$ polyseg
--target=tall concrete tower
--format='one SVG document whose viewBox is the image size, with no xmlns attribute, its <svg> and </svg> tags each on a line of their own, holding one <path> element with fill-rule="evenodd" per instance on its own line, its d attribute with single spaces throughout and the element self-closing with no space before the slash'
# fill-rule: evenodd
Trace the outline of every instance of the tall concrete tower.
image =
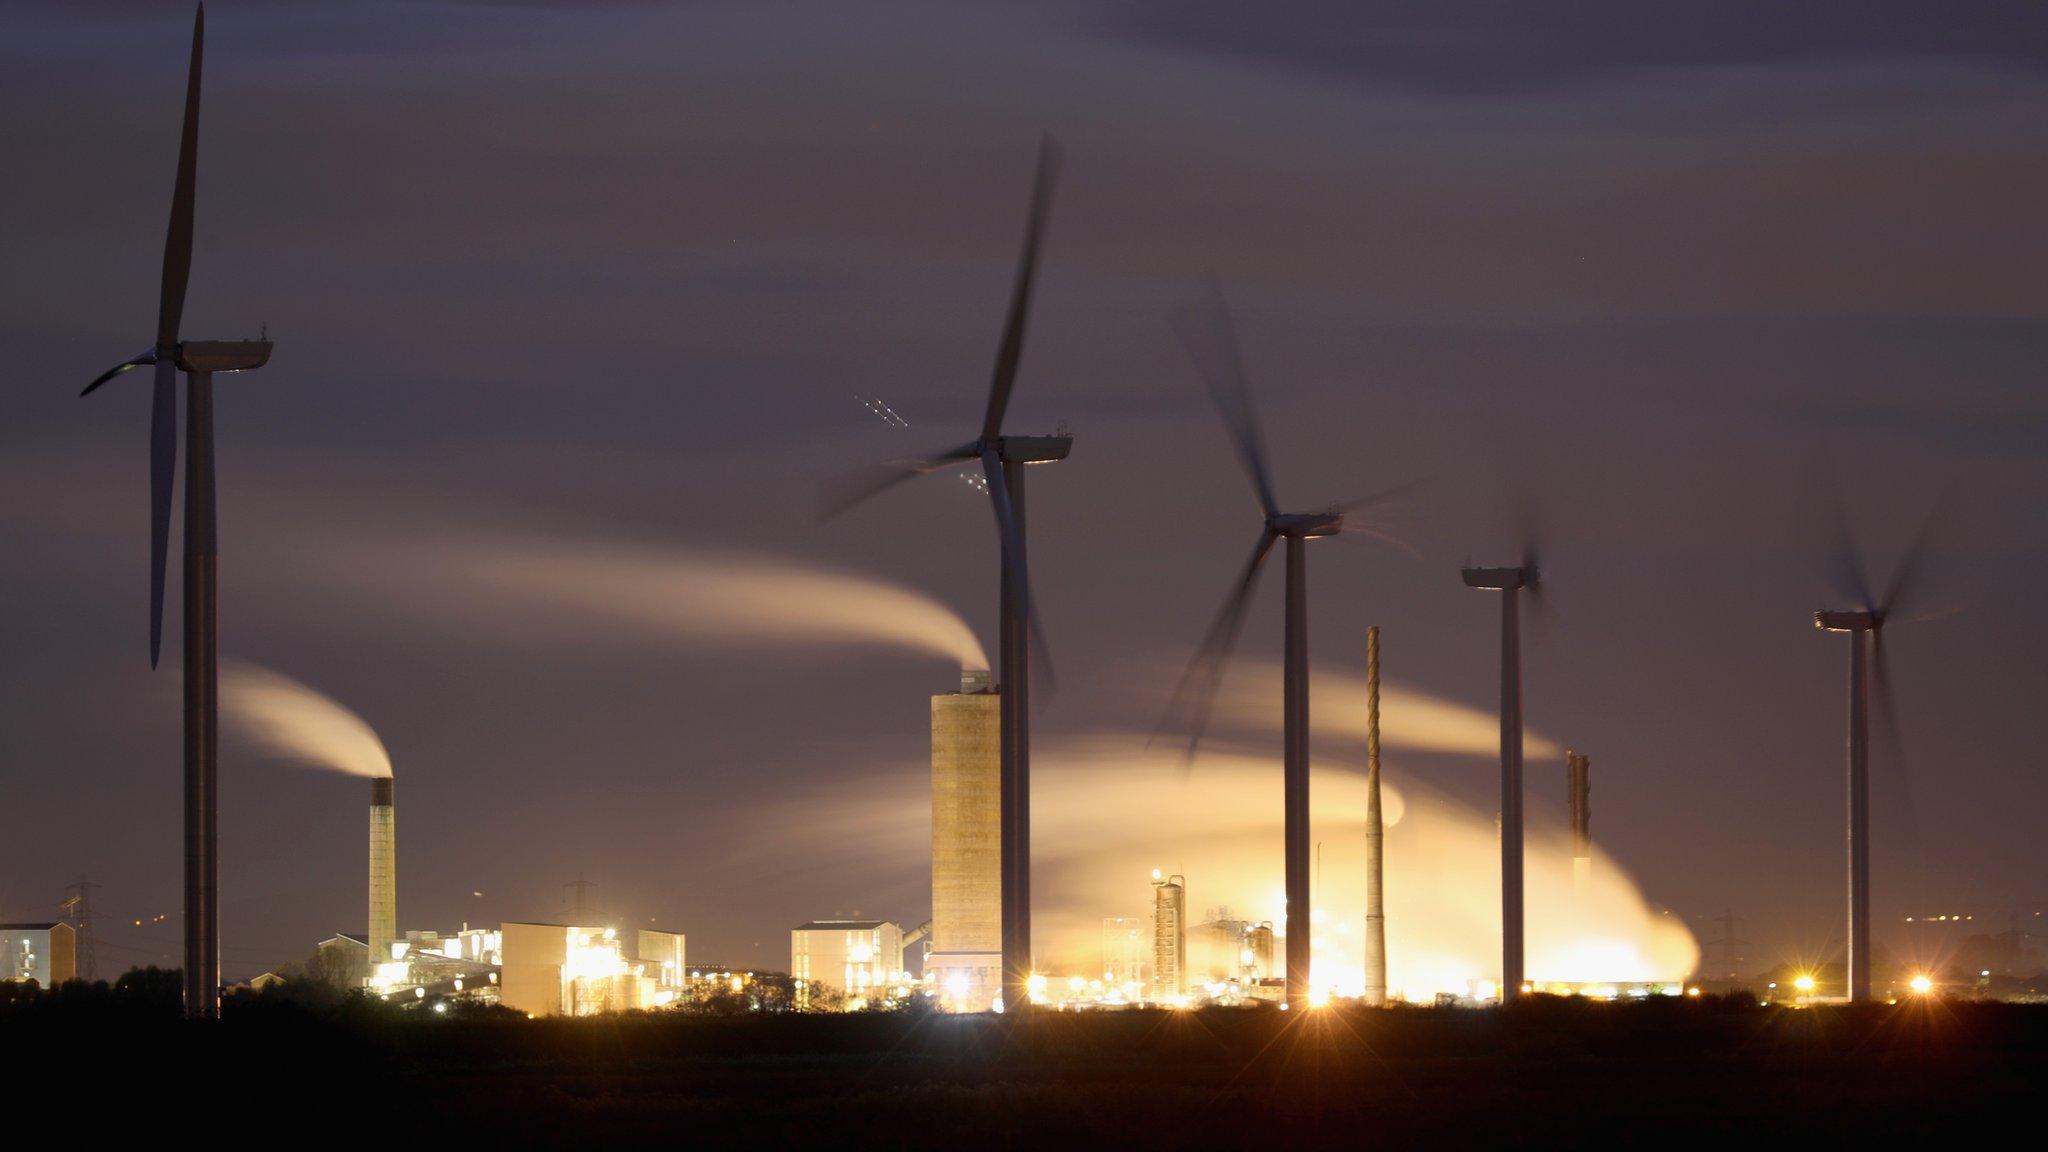
<svg viewBox="0 0 2048 1152">
<path fill-rule="evenodd" d="M 1567 750 L 1569 820 L 1571 829 L 1575 888 L 1582 893 L 1589 877 L 1592 860 L 1590 825 L 1590 757 Z"/>
<path fill-rule="evenodd" d="M 389 962 L 396 935 L 395 899 L 395 827 L 394 782 L 392 777 L 373 778 L 369 816 L 368 956 L 372 975 L 377 964 Z"/>
<path fill-rule="evenodd" d="M 987 1011 L 1001 993 L 1001 863 L 1000 698 L 987 670 L 963 670 L 960 691 L 931 698 L 933 916 L 930 953 L 925 962 L 943 1007 L 951 1011 Z"/>
<path fill-rule="evenodd" d="M 1181 875 L 1162 877 L 1158 870 L 1154 870 L 1153 1000 L 1164 1000 L 1184 994 L 1186 989 L 1185 880 Z"/>
</svg>

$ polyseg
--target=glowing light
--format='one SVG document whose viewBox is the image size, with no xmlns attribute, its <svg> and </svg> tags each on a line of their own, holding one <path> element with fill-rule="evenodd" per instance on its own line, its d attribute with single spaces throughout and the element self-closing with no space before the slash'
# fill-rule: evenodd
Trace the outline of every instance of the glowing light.
<svg viewBox="0 0 2048 1152">
<path fill-rule="evenodd" d="M 1922 974 L 1913 976 L 1908 984 L 1914 994 L 1925 995 L 1933 990 L 1933 982 L 1928 976 Z"/>
<path fill-rule="evenodd" d="M 1816 986 L 1816 981 L 1812 976 L 1802 974 L 1794 980 L 1794 987 L 1803 994 L 1812 992 Z"/>
<path fill-rule="evenodd" d="M 1331 1001 L 1331 994 L 1329 988 L 1312 988 L 1309 993 L 1308 1006 L 1312 1008 L 1320 1008 L 1327 1007 Z"/>
</svg>

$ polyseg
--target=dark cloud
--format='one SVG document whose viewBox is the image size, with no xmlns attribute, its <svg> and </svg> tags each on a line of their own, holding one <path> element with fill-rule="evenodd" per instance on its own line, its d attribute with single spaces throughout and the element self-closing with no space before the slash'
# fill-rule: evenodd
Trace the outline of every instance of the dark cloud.
<svg viewBox="0 0 2048 1152">
<path fill-rule="evenodd" d="M 1512 0 L 1459 0 L 1429 4 L 1337 2 L 1258 6 L 1219 0 L 1138 0 L 1106 24 L 1163 44 L 1283 69 L 1307 69 L 1373 84 L 1402 85 L 1467 96 L 1501 96 L 1602 81 L 1640 70 L 1734 68 L 1872 56 L 1943 58 L 2038 74 L 2048 69 L 2048 23 L 2027 0 L 1995 0 L 1947 6 L 1938 17 L 1914 0 L 1835 0 L 1787 5 L 1764 0 L 1644 4 L 1621 0 L 1580 0 L 1530 5 Z"/>
<path fill-rule="evenodd" d="M 957 443 L 976 421 L 1014 260 L 1036 132 L 1050 126 L 1069 147 L 1016 413 L 1018 427 L 1074 426 L 1076 455 L 1032 484 L 1033 556 L 1065 688 L 1042 721 L 1049 742 L 1149 724 L 1255 529 L 1248 493 L 1164 318 L 1209 273 L 1228 285 L 1286 501 L 1343 496 L 1421 474 L 1439 483 L 1399 513 L 1424 559 L 1328 544 L 1314 555 L 1316 659 L 1355 667 L 1374 622 L 1401 677 L 1433 695 L 1490 705 L 1493 616 L 1451 569 L 1510 547 L 1517 505 L 1544 510 L 1551 613 L 1532 643 L 1531 719 L 1596 756 L 1602 845 L 1683 915 L 1738 909 L 1751 939 L 1818 949 L 1836 926 L 1840 651 L 1810 629 L 1812 536 L 1795 514 L 1814 452 L 1834 453 L 1876 559 L 1895 556 L 1938 482 L 1954 484 L 1973 516 L 1936 573 L 1947 588 L 2048 560 L 2042 457 L 2048 106 L 2036 29 L 1994 27 L 2013 10 L 1777 7 L 1747 19 L 1600 7 L 1532 27 L 1536 6 L 1375 12 L 1373 27 L 1213 8 L 918 5 L 454 5 L 214 4 L 191 332 L 278 337 L 273 366 L 220 386 L 225 649 L 317 684 L 378 727 L 405 778 L 401 915 L 411 925 L 553 913 L 579 870 L 620 910 L 681 922 L 698 957 L 777 961 L 791 923 L 839 910 L 921 919 L 916 868 L 831 869 L 794 834 L 768 866 L 746 835 L 827 781 L 915 779 L 925 754 L 925 697 L 953 682 L 943 659 L 669 644 L 604 628 L 540 652 L 523 643 L 562 624 L 485 597 L 384 595 L 421 556 L 386 545 L 336 565 L 334 542 L 478 534 L 741 551 L 858 570 L 933 593 L 991 640 L 993 535 L 975 494 L 943 475 L 825 526 L 813 520 L 820 487 L 851 464 Z M 143 670 L 145 399 L 127 384 L 79 402 L 76 388 L 147 339 L 173 151 L 183 12 L 25 8 L 0 52 L 1 154 L 21 158 L 0 198 L 0 339 L 12 381 L 0 398 L 0 755 L 13 793 L 0 826 L 0 913 L 34 914 L 83 869 L 122 907 L 175 910 L 175 675 Z M 2048 687 L 2035 650 L 2048 619 L 2023 598 L 1900 633 L 1897 671 L 1920 797 L 1921 862 L 1880 848 L 1881 906 L 1904 915 L 1914 895 L 1989 910 L 2039 895 L 2029 814 L 2048 800 L 2027 719 Z M 230 766 L 231 970 L 269 965 L 360 919 L 361 797 L 336 781 Z M 1484 758 L 1443 756 L 1396 765 L 1477 806 L 1489 792 Z M 1271 587 L 1245 632 L 1251 657 L 1278 650 Z M 1535 769 L 1533 804 L 1555 803 L 1563 772 Z M 883 397 L 911 427 L 877 421 L 860 398 Z"/>
</svg>

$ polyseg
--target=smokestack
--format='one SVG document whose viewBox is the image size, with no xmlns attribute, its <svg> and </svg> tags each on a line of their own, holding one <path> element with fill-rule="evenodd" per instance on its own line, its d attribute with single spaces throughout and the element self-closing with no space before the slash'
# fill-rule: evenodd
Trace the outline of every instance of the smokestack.
<svg viewBox="0 0 2048 1152">
<path fill-rule="evenodd" d="M 376 965 L 389 962 L 396 935 L 395 900 L 395 830 L 394 779 L 388 776 L 372 778 L 369 830 L 368 951 L 372 976 Z"/>
<path fill-rule="evenodd" d="M 1367 897 L 1364 973 L 1364 992 L 1367 1003 L 1376 1006 L 1385 1005 L 1387 988 L 1383 888 L 1384 834 L 1381 793 L 1379 703 L 1380 657 L 1378 626 L 1369 626 L 1368 634 L 1367 673 Z"/>
<path fill-rule="evenodd" d="M 1572 839 L 1574 877 L 1577 888 L 1582 891 L 1590 872 L 1591 856 L 1590 813 L 1590 757 L 1567 750 L 1569 820 Z"/>
</svg>

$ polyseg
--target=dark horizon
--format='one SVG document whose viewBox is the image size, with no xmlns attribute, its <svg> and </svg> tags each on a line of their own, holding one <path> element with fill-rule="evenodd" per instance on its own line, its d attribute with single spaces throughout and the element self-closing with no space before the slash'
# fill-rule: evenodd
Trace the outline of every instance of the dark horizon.
<svg viewBox="0 0 2048 1152">
<path fill-rule="evenodd" d="M 1592 756 L 1594 842 L 1705 942 L 1732 908 L 1753 969 L 1827 958 L 1841 938 L 1843 643 L 1812 628 L 1826 592 L 1825 467 L 1835 467 L 1880 581 L 1944 490 L 1953 504 L 1925 575 L 1944 614 L 1891 635 L 1912 805 L 1888 756 L 1875 765 L 1878 946 L 1904 951 L 1907 916 L 1970 915 L 1970 931 L 2039 930 L 2048 771 L 2026 722 L 2048 691 L 2048 610 L 1999 590 L 2048 559 L 2045 394 L 2048 33 L 2025 6 L 1687 6 L 1660 14 L 1599 2 L 1542 28 L 1512 3 L 1246 14 L 1227 4 L 764 6 L 216 2 L 208 8 L 207 100 L 188 335 L 278 341 L 264 372 L 218 382 L 223 652 L 316 685 L 375 726 L 405 783 L 397 837 L 400 929 L 550 917 L 582 875 L 614 916 L 681 929 L 701 959 L 779 967 L 794 924 L 854 910 L 915 925 L 930 904 L 914 811 L 874 833 L 793 819 L 863 794 L 908 804 L 927 772 L 926 698 L 956 686 L 955 661 L 899 646 L 679 639 L 603 613 L 547 613 L 502 594 L 508 554 L 570 572 L 595 549 L 835 568 L 918 590 L 956 611 L 993 651 L 995 537 L 976 491 L 934 478 L 820 525 L 819 494 L 850 467 L 959 443 L 977 426 L 1040 130 L 1067 150 L 1010 430 L 1074 432 L 1073 458 L 1033 475 L 1032 574 L 1061 679 L 1037 717 L 1037 747 L 1071 759 L 1150 730 L 1249 544 L 1256 509 L 1167 316 L 1211 275 L 1235 312 L 1283 506 L 1315 506 L 1425 475 L 1435 481 L 1385 525 L 1422 552 L 1317 544 L 1309 647 L 1319 676 L 1362 670 L 1366 625 L 1382 626 L 1390 680 L 1482 712 L 1494 707 L 1497 605 L 1459 585 L 1459 563 L 1508 564 L 1530 508 L 1544 537 L 1545 606 L 1525 645 L 1530 730 Z M 81 873 L 99 883 L 104 970 L 178 955 L 176 628 L 156 674 L 145 661 L 146 400 L 131 386 L 79 403 L 78 387 L 135 347 L 153 312 L 190 10 L 128 3 L 94 11 L 8 5 L 0 148 L 26 162 L 1 194 L 0 339 L 14 368 L 0 439 L 0 604 L 9 637 L 0 718 L 10 798 L 0 825 L 0 920 L 45 919 Z M 249 977 L 364 919 L 361 788 L 223 746 L 223 932 L 226 975 Z M 1386 775 L 1492 812 L 1491 755 L 1390 750 Z M 1278 660 L 1280 587 L 1269 577 L 1252 605 L 1239 660 Z M 1565 763 L 1528 755 L 1531 819 L 1563 825 Z M 1362 744 L 1326 731 L 1317 758 L 1357 764 Z M 1278 731 L 1238 742 L 1270 758 L 1278 812 Z"/>
</svg>

